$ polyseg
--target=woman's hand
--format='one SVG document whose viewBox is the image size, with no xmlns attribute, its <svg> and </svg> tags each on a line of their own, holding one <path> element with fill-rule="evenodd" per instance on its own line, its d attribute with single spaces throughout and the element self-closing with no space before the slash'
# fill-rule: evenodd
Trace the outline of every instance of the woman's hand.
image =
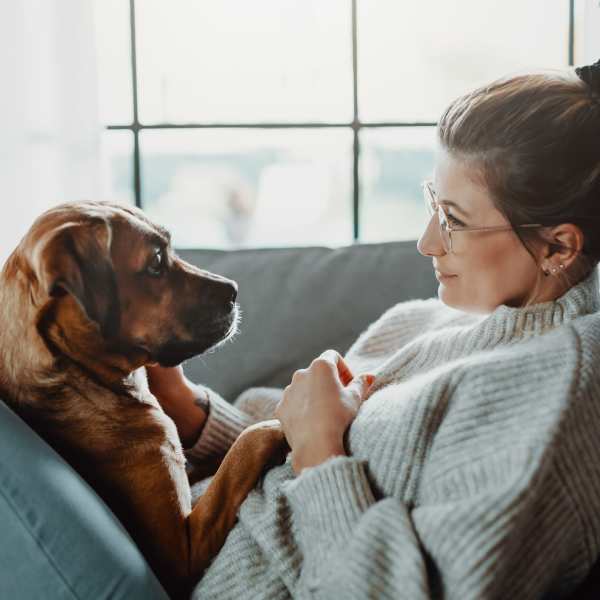
<svg viewBox="0 0 600 600">
<path fill-rule="evenodd" d="M 291 384 L 285 388 L 283 398 L 276 409 L 275 415 L 280 421 L 292 452 L 292 467 L 297 474 L 306 467 L 318 465 L 331 456 L 345 455 L 343 440 L 345 431 L 354 419 L 375 377 L 369 374 L 354 378 L 348 366 L 340 354 L 333 350 L 328 350 L 312 362 L 308 369 L 302 369 L 295 372 Z"/>
<path fill-rule="evenodd" d="M 183 447 L 188 448 L 194 445 L 204 427 L 208 414 L 195 402 L 200 394 L 207 394 L 200 387 L 195 385 L 186 378 L 181 366 L 173 367 L 164 367 L 145 365 L 150 390 L 157 399 L 165 412 L 176 424 Z"/>
<path fill-rule="evenodd" d="M 169 404 L 177 401 L 179 396 L 189 388 L 189 382 L 183 372 L 181 365 L 174 367 L 162 367 L 157 364 L 145 366 L 150 391 L 158 399 L 161 404 Z"/>
</svg>

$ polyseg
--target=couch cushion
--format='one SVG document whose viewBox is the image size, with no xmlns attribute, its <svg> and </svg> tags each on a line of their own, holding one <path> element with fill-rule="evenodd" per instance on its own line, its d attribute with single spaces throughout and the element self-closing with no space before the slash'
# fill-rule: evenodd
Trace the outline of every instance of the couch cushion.
<svg viewBox="0 0 600 600">
<path fill-rule="evenodd" d="M 239 302 L 242 309 L 241 333 L 214 352 L 191 360 L 185 366 L 186 373 L 192 380 L 206 384 L 231 401 L 246 388 L 259 385 L 283 387 L 289 383 L 293 371 L 308 364 L 325 349 L 332 348 L 344 353 L 363 330 L 389 307 L 400 301 L 417 298 L 427 298 L 436 294 L 437 286 L 430 260 L 418 254 L 415 241 L 360 245 L 338 248 L 315 247 L 295 248 L 254 249 L 231 251 L 205 250 L 179 250 L 180 257 L 200 267 L 232 278 L 239 283 Z"/>
<path fill-rule="evenodd" d="M 167 596 L 132 540 L 104 503 L 73 469 L 68 465 L 16 415 L 0 399 L 0 598 L 36 599 L 41 598 L 64 599 L 166 599 Z"/>
</svg>

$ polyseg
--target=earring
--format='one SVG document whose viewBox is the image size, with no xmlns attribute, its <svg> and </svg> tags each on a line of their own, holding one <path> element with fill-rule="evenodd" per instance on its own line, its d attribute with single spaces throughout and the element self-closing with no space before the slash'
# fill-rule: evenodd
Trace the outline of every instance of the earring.
<svg viewBox="0 0 600 600">
<path fill-rule="evenodd" d="M 561 263 L 559 264 L 559 268 L 553 267 L 551 268 L 551 272 L 554 276 L 558 271 L 559 269 L 562 270 L 565 268 L 565 265 Z M 550 274 L 546 271 L 543 272 L 547 275 L 549 275 Z"/>
</svg>

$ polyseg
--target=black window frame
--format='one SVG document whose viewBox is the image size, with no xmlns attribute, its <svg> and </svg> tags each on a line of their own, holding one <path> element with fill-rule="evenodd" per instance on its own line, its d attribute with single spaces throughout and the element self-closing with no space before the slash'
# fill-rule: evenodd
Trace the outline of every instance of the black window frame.
<svg viewBox="0 0 600 600">
<path fill-rule="evenodd" d="M 197 122 L 181 124 L 167 123 L 141 124 L 138 117 L 138 89 L 136 43 L 135 0 L 129 0 L 130 26 L 130 52 L 132 83 L 133 122 L 129 124 L 108 124 L 105 129 L 131 131 L 133 135 L 133 183 L 135 206 L 142 208 L 141 155 L 139 141 L 139 131 L 157 129 L 307 129 L 350 128 L 353 133 L 353 165 L 352 169 L 353 189 L 353 243 L 360 242 L 360 231 L 359 212 L 361 199 L 360 188 L 360 148 L 359 139 L 360 131 L 364 129 L 414 127 L 436 127 L 438 122 L 404 121 L 387 121 L 383 122 L 361 121 L 359 117 L 358 94 L 358 73 L 357 58 L 358 50 L 357 27 L 357 0 L 351 0 L 351 22 L 353 106 L 353 118 L 351 122 L 284 122 L 228 123 L 224 122 L 202 123 Z M 568 40 L 568 66 L 574 66 L 575 0 L 567 0 L 569 7 Z"/>
</svg>

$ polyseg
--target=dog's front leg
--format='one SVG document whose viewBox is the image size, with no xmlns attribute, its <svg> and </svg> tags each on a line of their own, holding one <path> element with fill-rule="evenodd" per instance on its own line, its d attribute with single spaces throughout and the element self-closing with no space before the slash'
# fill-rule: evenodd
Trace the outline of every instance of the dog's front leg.
<svg viewBox="0 0 600 600">
<path fill-rule="evenodd" d="M 191 573 L 194 580 L 198 580 L 208 565 L 222 547 L 229 532 L 235 523 L 240 506 L 249 493 L 254 487 L 266 466 L 283 462 L 289 449 L 278 419 L 257 423 L 245 429 L 236 440 L 224 458 L 206 491 L 199 499 L 189 517 Z"/>
<path fill-rule="evenodd" d="M 187 472 L 190 487 L 194 485 L 194 484 L 215 474 L 223 460 L 224 456 L 220 456 L 212 459 L 204 459 L 200 462 L 188 462 Z"/>
<path fill-rule="evenodd" d="M 180 446 L 167 441 L 160 444 L 141 444 L 128 452 L 127 463 L 104 463 L 114 494 L 118 495 L 111 505 L 120 507 L 119 515 L 134 527 L 131 533 L 172 598 L 186 597 L 221 548 L 236 520 L 239 507 L 255 485 L 266 465 L 282 462 L 288 449 L 279 421 L 265 421 L 251 426 L 242 432 L 223 459 L 206 491 L 192 508 L 184 457 Z"/>
</svg>

